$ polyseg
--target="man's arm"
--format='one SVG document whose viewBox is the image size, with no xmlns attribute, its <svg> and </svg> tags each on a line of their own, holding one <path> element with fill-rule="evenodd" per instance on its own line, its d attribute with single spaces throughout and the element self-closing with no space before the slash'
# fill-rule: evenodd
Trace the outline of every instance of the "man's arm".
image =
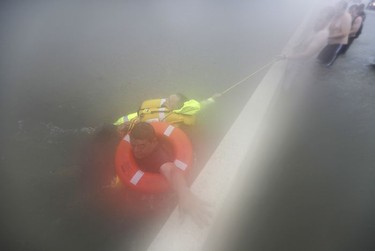
<svg viewBox="0 0 375 251">
<path fill-rule="evenodd" d="M 212 104 L 215 103 L 215 99 L 219 98 L 220 96 L 221 98 L 221 94 L 219 93 L 217 93 L 212 96 L 206 99 L 199 102 L 201 105 L 202 109 L 203 109 Z"/>
<path fill-rule="evenodd" d="M 164 164 L 160 167 L 160 171 L 163 176 L 167 179 L 172 188 L 177 194 L 179 202 L 179 207 L 183 214 L 184 213 L 189 214 L 196 223 L 201 226 L 208 224 L 209 217 L 210 215 L 206 207 L 206 203 L 202 201 L 195 195 L 191 191 L 188 186 L 185 178 L 182 171 L 177 168 L 172 162 L 169 162 Z"/>
<path fill-rule="evenodd" d="M 334 34 L 330 34 L 329 38 L 341 38 L 346 36 L 350 33 L 351 25 L 352 18 L 351 18 L 350 14 L 347 14 L 342 18 L 341 23 L 341 27 L 340 32 L 338 32 Z"/>
<path fill-rule="evenodd" d="M 362 18 L 363 17 L 359 16 L 354 20 L 354 22 L 351 27 L 350 33 L 351 35 L 355 35 L 358 31 L 359 30 L 362 23 Z"/>
</svg>

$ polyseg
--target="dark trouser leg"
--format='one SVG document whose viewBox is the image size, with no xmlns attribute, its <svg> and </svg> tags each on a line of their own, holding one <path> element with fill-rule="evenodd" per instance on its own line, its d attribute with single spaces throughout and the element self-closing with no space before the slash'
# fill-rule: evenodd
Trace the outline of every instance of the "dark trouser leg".
<svg viewBox="0 0 375 251">
<path fill-rule="evenodd" d="M 344 45 L 343 46 L 340 52 L 340 54 L 345 54 L 353 42 L 355 38 L 356 37 L 350 37 L 348 41 L 348 44 Z"/>
<path fill-rule="evenodd" d="M 326 66 L 328 66 L 328 67 L 332 65 L 333 65 L 333 64 L 337 58 L 340 53 L 341 50 L 343 45 L 340 44 L 334 52 L 333 58 L 331 60 Z"/>
<path fill-rule="evenodd" d="M 337 50 L 338 46 L 341 46 L 338 44 L 330 44 L 323 48 L 323 49 L 320 53 L 317 58 L 322 65 L 326 65 L 330 63 L 334 57 Z"/>
</svg>

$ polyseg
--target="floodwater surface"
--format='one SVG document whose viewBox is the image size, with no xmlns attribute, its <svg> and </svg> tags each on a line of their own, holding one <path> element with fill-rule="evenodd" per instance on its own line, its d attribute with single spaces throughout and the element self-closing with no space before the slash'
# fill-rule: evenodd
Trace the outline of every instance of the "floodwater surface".
<svg viewBox="0 0 375 251">
<path fill-rule="evenodd" d="M 279 54 L 309 8 L 300 1 L 167 1 L 19 1 L 0 2 L 0 37 L 1 139 L 1 242 L 10 250 L 108 250 L 115 247 L 118 239 L 126 239 L 130 228 L 121 212 L 121 206 L 111 204 L 105 187 L 113 176 L 113 158 L 118 138 L 109 131 L 97 130 L 113 122 L 122 115 L 136 110 L 141 101 L 151 98 L 165 97 L 171 93 L 180 92 L 200 100 L 222 91 L 270 61 L 275 55 Z M 222 97 L 216 104 L 201 114 L 194 138 L 201 167 L 209 156 L 263 76 L 262 72 L 249 81 Z"/>
</svg>

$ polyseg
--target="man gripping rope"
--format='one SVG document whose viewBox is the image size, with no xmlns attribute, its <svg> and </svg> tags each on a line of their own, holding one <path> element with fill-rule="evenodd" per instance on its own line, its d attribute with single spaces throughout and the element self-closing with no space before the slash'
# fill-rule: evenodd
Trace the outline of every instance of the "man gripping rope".
<svg viewBox="0 0 375 251">
<path fill-rule="evenodd" d="M 168 98 L 146 100 L 141 105 L 138 111 L 119 118 L 114 124 L 117 128 L 120 134 L 125 134 L 132 129 L 135 123 L 140 122 L 154 122 L 152 121 L 166 122 L 175 126 L 184 128 L 193 126 L 196 121 L 196 114 L 206 106 L 215 102 L 215 99 L 221 96 L 220 94 L 216 94 L 209 98 L 200 102 L 194 99 L 188 99 L 182 93 L 171 94 Z"/>
</svg>

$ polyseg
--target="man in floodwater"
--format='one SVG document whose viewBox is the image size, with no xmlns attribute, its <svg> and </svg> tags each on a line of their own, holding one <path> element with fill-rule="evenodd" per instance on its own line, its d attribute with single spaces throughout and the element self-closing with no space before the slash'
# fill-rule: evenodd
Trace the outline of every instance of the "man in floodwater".
<svg viewBox="0 0 375 251">
<path fill-rule="evenodd" d="M 348 3 L 344 1 L 339 1 L 335 6 L 335 13 L 331 22 L 329 29 L 328 45 L 322 50 L 318 56 L 318 59 L 321 64 L 327 67 L 332 66 L 335 61 L 340 53 L 343 46 L 347 44 L 351 27 L 352 18 L 350 14 L 346 11 Z"/>
<path fill-rule="evenodd" d="M 209 216 L 205 203 L 193 194 L 189 188 L 187 181 L 182 171 L 173 164 L 174 157 L 172 152 L 167 145 L 162 143 L 156 136 L 154 129 L 149 123 L 144 122 L 136 123 L 130 133 L 130 142 L 135 159 L 139 168 L 143 171 L 148 172 L 159 173 L 163 175 L 169 183 L 173 191 L 177 196 L 179 209 L 183 213 L 191 216 L 194 221 L 199 225 L 203 225 L 206 224 Z"/>
<path fill-rule="evenodd" d="M 194 125 L 196 121 L 196 114 L 204 107 L 214 102 L 216 98 L 220 97 L 220 94 L 216 94 L 209 98 L 200 102 L 193 99 L 188 99 L 182 93 L 171 94 L 168 98 L 146 100 L 141 105 L 138 111 L 139 112 L 131 113 L 118 119 L 114 124 L 122 135 L 123 134 L 131 130 L 135 123 L 140 122 L 148 122 L 157 121 L 166 122 L 178 127 L 182 127 L 182 129 L 186 129 Z"/>
</svg>

